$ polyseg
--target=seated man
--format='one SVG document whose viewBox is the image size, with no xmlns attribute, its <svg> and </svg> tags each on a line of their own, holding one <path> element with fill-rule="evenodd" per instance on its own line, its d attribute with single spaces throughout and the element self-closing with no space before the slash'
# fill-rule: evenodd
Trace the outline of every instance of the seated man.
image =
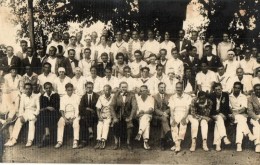
<svg viewBox="0 0 260 165">
<path fill-rule="evenodd" d="M 109 131 L 110 124 L 112 120 L 111 110 L 110 108 L 110 104 L 112 100 L 113 96 L 113 94 L 111 94 L 112 89 L 110 85 L 105 85 L 103 89 L 104 89 L 104 94 L 100 96 L 98 100 L 96 105 L 98 118 L 97 133 L 97 143 L 95 147 L 94 148 L 96 149 L 101 148 L 99 149 L 104 149 L 106 145 L 106 142 Z"/>
<path fill-rule="evenodd" d="M 65 86 L 65 87 L 67 94 L 66 94 L 61 98 L 60 103 L 60 107 L 61 117 L 58 122 L 57 142 L 57 143 L 55 146 L 55 148 L 59 148 L 61 147 L 63 143 L 63 139 L 64 129 L 65 125 L 72 124 L 73 130 L 73 135 L 74 139 L 73 142 L 73 146 L 72 148 L 74 149 L 78 148 L 79 132 L 79 118 L 80 120 L 79 113 L 79 107 L 80 99 L 77 94 L 73 94 L 73 90 L 74 88 L 72 84 L 71 83 L 67 83 Z"/>
<path fill-rule="evenodd" d="M 21 129 L 24 123 L 28 121 L 29 123 L 28 140 L 26 144 L 26 147 L 28 147 L 32 146 L 35 135 L 35 123 L 37 119 L 37 117 L 40 111 L 39 98 L 38 96 L 32 93 L 32 84 L 28 83 L 27 82 L 24 86 L 25 94 L 22 95 L 21 98 L 18 118 L 15 123 L 11 138 L 10 139 L 5 145 L 6 146 L 14 146 L 17 142 L 18 137 Z"/>
<path fill-rule="evenodd" d="M 203 141 L 203 145 L 202 147 L 204 151 L 208 151 L 209 150 L 207 146 L 208 128 L 208 123 L 211 119 L 210 117 L 210 113 L 212 108 L 212 104 L 213 104 L 211 100 L 207 98 L 207 96 L 206 92 L 202 91 L 198 92 L 198 97 L 192 100 L 191 107 L 191 115 L 189 116 L 189 120 L 191 124 L 192 146 L 191 144 L 190 152 L 191 151 L 195 151 L 196 147 L 196 143 L 198 131 L 199 124 L 201 127 L 201 132 Z"/>
<path fill-rule="evenodd" d="M 166 91 L 166 84 L 162 82 L 161 81 L 158 85 L 158 89 L 159 93 L 158 93 L 154 96 L 154 100 L 155 106 L 154 104 L 155 113 L 155 117 L 159 119 L 161 122 L 161 150 L 165 150 L 166 142 L 171 141 L 172 139 L 170 126 L 169 122 L 170 112 L 169 106 L 168 106 L 170 95 L 165 93 Z"/>
<path fill-rule="evenodd" d="M 183 86 L 182 82 L 177 82 L 176 85 L 176 94 L 172 95 L 169 100 L 169 105 L 171 113 L 171 127 L 173 140 L 175 143 L 176 147 L 176 149 L 174 145 L 171 149 L 172 150 L 176 150 L 174 151 L 179 152 L 181 149 L 181 141 L 184 140 L 184 139 L 186 132 L 188 120 L 188 115 L 190 108 L 190 106 L 192 99 L 190 95 L 184 93 L 183 90 Z M 179 124 L 179 128 L 178 126 Z"/>
<path fill-rule="evenodd" d="M 44 85 L 44 87 L 45 93 L 40 96 L 40 105 L 41 111 L 39 117 L 39 122 L 42 128 L 43 126 L 44 130 L 44 134 L 41 142 L 38 147 L 44 147 L 49 142 L 50 138 L 50 128 L 56 127 L 58 120 L 60 116 L 59 112 L 60 108 L 60 97 L 57 93 L 53 92 L 53 87 L 51 82 L 46 82 Z"/>
<path fill-rule="evenodd" d="M 137 112 L 137 116 L 139 119 L 139 130 L 137 135 L 135 139 L 138 140 L 140 140 L 142 136 L 143 137 L 144 143 L 144 149 L 149 150 L 150 148 L 148 141 L 149 141 L 150 128 L 150 124 L 152 117 L 152 116 L 154 109 L 154 99 L 153 97 L 148 95 L 148 88 L 146 85 L 142 85 L 140 88 L 140 93 L 141 95 L 136 97 L 137 103 L 137 108 L 138 108 Z"/>
<path fill-rule="evenodd" d="M 214 135 L 214 139 L 213 144 L 216 145 L 216 151 L 221 151 L 221 142 L 223 138 L 225 144 L 227 145 L 231 144 L 231 143 L 227 137 L 225 124 L 224 121 L 225 120 L 229 119 L 232 114 L 231 110 L 230 112 L 229 102 L 229 98 L 228 93 L 224 92 L 222 92 L 222 87 L 221 83 L 215 83 L 213 86 L 213 92 L 209 97 L 213 103 L 211 114 L 210 114 L 215 122 Z"/>
<path fill-rule="evenodd" d="M 253 134 L 256 139 L 254 140 L 255 148 L 255 152 L 259 153 L 260 151 L 260 107 L 259 109 L 260 104 L 259 100 L 260 96 L 260 84 L 255 84 L 253 88 L 255 94 L 253 95 L 248 98 L 248 112 L 247 110 L 248 115 L 251 119 L 250 118 L 250 122 L 253 126 Z"/>
<path fill-rule="evenodd" d="M 229 95 L 230 105 L 231 110 L 233 115 L 232 116 L 232 117 L 234 121 L 237 125 L 236 130 L 236 137 L 237 151 L 242 151 L 242 141 L 244 136 L 248 136 L 251 141 L 255 140 L 250 130 L 249 129 L 247 122 L 247 116 L 246 112 L 247 104 L 247 97 L 243 94 L 241 93 L 243 85 L 239 82 L 235 82 L 233 86 L 233 92 Z"/>
</svg>

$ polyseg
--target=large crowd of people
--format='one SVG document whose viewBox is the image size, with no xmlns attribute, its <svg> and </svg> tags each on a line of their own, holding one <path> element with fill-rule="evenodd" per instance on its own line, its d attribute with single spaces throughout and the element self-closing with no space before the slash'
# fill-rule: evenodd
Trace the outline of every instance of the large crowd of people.
<svg viewBox="0 0 260 165">
<path fill-rule="evenodd" d="M 226 123 L 235 125 L 237 151 L 242 151 L 243 138 L 246 137 L 255 144 L 255 152 L 260 152 L 260 53 L 257 46 L 241 47 L 230 41 L 228 33 L 223 33 L 223 40 L 216 45 L 213 34 L 205 41 L 199 40 L 197 31 L 192 31 L 190 39 L 184 38 L 185 30 L 179 30 L 179 38 L 174 42 L 170 40 L 170 32 L 164 32 L 164 41 L 158 41 L 152 30 L 147 30 L 147 41 L 144 31 L 139 31 L 125 32 L 117 31 L 112 39 L 107 36 L 107 32 L 105 29 L 99 40 L 96 31 L 83 37 L 80 31 L 75 36 L 66 32 L 62 34 L 54 32 L 50 41 L 46 48 L 40 47 L 34 52 L 25 40 L 20 41 L 21 50 L 15 53 L 12 46 L 1 46 L 1 55 L 0 64 L 2 101 L 0 110 L 2 127 L 8 128 L 10 137 L 5 144 L 7 148 L 15 145 L 22 127 L 25 123 L 29 123 L 28 139 L 25 147 L 31 147 L 35 140 L 35 132 L 37 132 L 36 121 L 41 122 L 40 126 L 45 132 L 38 147 L 43 147 L 49 144 L 51 134 L 57 134 L 57 142 L 54 148 L 60 148 L 63 144 L 64 130 L 66 125 L 73 125 L 73 148 L 81 148 L 87 145 L 88 138 L 96 137 L 95 149 L 105 149 L 109 131 L 113 131 L 114 141 L 114 149 L 119 149 L 122 138 L 126 137 L 127 148 L 131 151 L 133 142 L 132 135 L 136 141 L 143 140 L 143 147 L 147 150 L 151 149 L 149 142 L 152 118 L 158 120 L 161 126 L 161 149 L 164 150 L 167 144 L 171 144 L 171 150 L 179 152 L 186 133 L 187 125 L 191 123 L 191 144 L 190 151 L 195 151 L 199 127 L 203 141 L 202 145 L 203 151 L 208 151 L 208 122 L 214 123 L 214 142 L 216 151 L 221 151 L 222 142 L 226 145 L 231 144 L 226 131 Z M 133 136 L 134 120 L 138 121 L 138 133 Z M 57 132 L 53 132 L 53 127 L 57 127 Z"/>
</svg>

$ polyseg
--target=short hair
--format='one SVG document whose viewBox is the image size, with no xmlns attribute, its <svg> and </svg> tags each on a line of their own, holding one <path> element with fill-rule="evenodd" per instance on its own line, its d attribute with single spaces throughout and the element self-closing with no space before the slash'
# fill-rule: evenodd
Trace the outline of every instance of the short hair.
<svg viewBox="0 0 260 165">
<path fill-rule="evenodd" d="M 183 86 L 183 83 L 182 82 L 178 82 L 177 81 L 176 86 L 179 84 Z"/>
<path fill-rule="evenodd" d="M 107 85 L 104 85 L 103 89 L 107 87 L 111 90 L 112 90 L 112 87 L 110 85 L 106 84 Z"/>
<path fill-rule="evenodd" d="M 112 72 L 112 67 L 107 67 L 106 66 L 105 71 L 108 70 Z"/>
<path fill-rule="evenodd" d="M 90 71 L 93 69 L 97 70 L 98 69 L 94 66 L 91 66 L 90 69 Z"/>
<path fill-rule="evenodd" d="M 20 43 L 20 44 L 24 43 L 28 44 L 29 43 L 25 40 L 21 40 Z"/>
<path fill-rule="evenodd" d="M 120 56 L 124 58 L 125 57 L 123 53 L 122 52 L 118 52 L 116 55 L 116 58 L 117 60 Z"/>
<path fill-rule="evenodd" d="M 44 86 L 45 89 L 47 85 L 50 85 L 52 88 L 52 83 L 50 82 L 45 82 L 43 86 Z"/>
<path fill-rule="evenodd" d="M 32 89 L 32 84 L 30 83 L 25 83 L 24 86 L 25 89 L 25 86 L 30 86 Z"/>
<path fill-rule="evenodd" d="M 238 85 L 242 88 L 241 89 L 243 88 L 243 84 L 241 82 L 237 81 L 235 83 L 234 81 L 233 87 L 236 87 L 234 86 Z"/>
<path fill-rule="evenodd" d="M 165 51 L 166 55 L 167 54 L 167 50 L 163 48 L 164 49 L 160 49 L 159 51 L 161 54 L 161 51 Z"/>
<path fill-rule="evenodd" d="M 43 66 L 48 65 L 51 67 L 52 66 L 49 62 L 45 62 L 43 65 Z"/>
<path fill-rule="evenodd" d="M 160 85 L 165 85 L 165 86 L 167 85 L 163 82 L 161 82 L 158 84 L 158 88 Z"/>
<path fill-rule="evenodd" d="M 108 54 L 105 52 L 104 51 L 101 55 L 101 57 L 105 56 L 108 57 Z"/>
<path fill-rule="evenodd" d="M 145 69 L 148 70 L 149 73 L 150 69 L 151 68 L 144 66 L 146 67 L 142 67 L 141 70 L 142 73 Z"/>
<path fill-rule="evenodd" d="M 260 71 L 260 69 L 258 67 L 256 70 L 256 74 L 258 74 Z"/>
<path fill-rule="evenodd" d="M 123 81 L 119 83 L 119 87 L 121 87 L 122 84 L 127 84 L 127 85 L 129 84 L 125 81 Z"/>
<path fill-rule="evenodd" d="M 138 53 L 139 54 L 142 56 L 142 52 L 140 50 L 136 50 L 135 52 L 134 50 L 134 54 Z"/>
<path fill-rule="evenodd" d="M 146 85 L 141 85 L 140 88 L 144 87 L 144 88 L 148 89 L 148 86 Z"/>
<path fill-rule="evenodd" d="M 14 50 L 13 46 L 7 46 L 6 49 L 11 48 L 13 50 Z"/>
<path fill-rule="evenodd" d="M 171 49 L 171 54 L 173 51 L 177 51 L 178 53 L 178 49 L 175 47 Z"/>
<path fill-rule="evenodd" d="M 157 59 L 157 56 L 156 55 L 152 53 L 153 54 L 150 54 L 149 58 L 154 57 Z"/>
<path fill-rule="evenodd" d="M 165 67 L 160 63 L 156 65 L 156 70 L 160 67 Z"/>
<path fill-rule="evenodd" d="M 91 85 L 94 86 L 94 83 L 90 81 L 88 81 L 85 83 L 85 88 L 87 85 Z"/>
<path fill-rule="evenodd" d="M 240 67 L 239 67 L 236 69 L 236 73 L 240 68 L 244 73 L 244 69 Z"/>
<path fill-rule="evenodd" d="M 57 52 L 57 48 L 54 46 L 52 46 L 48 49 L 53 48 L 55 53 Z"/>
<path fill-rule="evenodd" d="M 84 52 L 87 50 L 89 50 L 91 54 L 91 49 L 90 48 L 86 48 L 85 47 Z"/>
<path fill-rule="evenodd" d="M 65 89 L 72 88 L 74 87 L 72 83 L 68 83 L 65 85 Z"/>
<path fill-rule="evenodd" d="M 132 69 L 128 66 L 125 66 L 123 69 L 124 72 L 126 70 L 124 69 L 128 69 L 130 70 Z"/>
<path fill-rule="evenodd" d="M 260 83 L 258 83 L 254 85 L 253 88 L 255 91 L 256 87 L 260 86 Z"/>
<path fill-rule="evenodd" d="M 68 55 L 72 50 L 75 54 L 76 53 L 75 49 L 69 49 L 68 51 Z"/>
<path fill-rule="evenodd" d="M 198 98 L 202 96 L 207 96 L 207 93 L 203 91 L 199 91 L 197 96 Z"/>
<path fill-rule="evenodd" d="M 187 51 L 192 51 L 193 49 L 197 49 L 197 47 L 193 46 L 189 46 L 187 49 Z"/>
<path fill-rule="evenodd" d="M 220 83 L 216 83 L 216 82 L 212 85 L 212 89 L 216 89 L 215 88 L 220 86 L 222 89 L 222 84 Z"/>
<path fill-rule="evenodd" d="M 212 49 L 212 46 L 208 44 L 209 45 L 205 45 L 204 49 L 208 48 Z"/>
<path fill-rule="evenodd" d="M 63 51 L 63 46 L 62 45 L 58 45 L 57 47 L 58 49 L 58 53 L 62 53 Z"/>
</svg>

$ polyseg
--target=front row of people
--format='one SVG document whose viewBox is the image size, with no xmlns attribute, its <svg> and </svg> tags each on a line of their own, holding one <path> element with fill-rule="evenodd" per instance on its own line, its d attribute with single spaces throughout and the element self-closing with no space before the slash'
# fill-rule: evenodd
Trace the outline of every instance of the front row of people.
<svg viewBox="0 0 260 165">
<path fill-rule="evenodd" d="M 35 134 L 35 126 L 36 120 L 40 120 L 41 125 L 44 129 L 44 135 L 40 145 L 42 147 L 49 143 L 50 135 L 50 129 L 57 126 L 57 143 L 54 148 L 60 148 L 63 144 L 64 126 L 70 124 L 73 128 L 73 148 L 83 147 L 87 145 L 87 136 L 93 136 L 93 127 L 97 124 L 97 142 L 94 149 L 105 149 L 109 130 L 112 129 L 115 141 L 113 149 L 118 149 L 121 144 L 122 137 L 126 136 L 128 149 L 132 149 L 133 120 L 136 119 L 139 121 L 139 128 L 135 140 L 139 140 L 143 139 L 143 147 L 148 150 L 151 148 L 149 144 L 150 130 L 151 121 L 153 117 L 161 122 L 161 149 L 164 150 L 167 143 L 173 141 L 171 149 L 177 152 L 181 150 L 181 144 L 185 136 L 188 122 L 191 122 L 191 135 L 192 141 L 190 151 L 196 151 L 196 141 L 199 127 L 201 128 L 202 144 L 203 151 L 208 151 L 207 141 L 208 133 L 208 123 L 214 121 L 215 125 L 214 130 L 214 139 L 213 144 L 216 145 L 216 151 L 220 151 L 222 141 L 227 145 L 231 143 L 227 136 L 225 122 L 226 121 L 236 126 L 236 137 L 237 151 L 242 151 L 242 142 L 244 137 L 247 136 L 249 140 L 254 141 L 256 152 L 260 152 L 260 84 L 255 84 L 253 93 L 248 99 L 242 92 L 243 85 L 239 82 L 235 82 L 233 86 L 233 91 L 229 96 L 227 92 L 222 92 L 222 87 L 220 83 L 215 83 L 212 88 L 214 92 L 209 94 L 202 91 L 198 92 L 197 97 L 193 97 L 188 94 L 183 92 L 183 85 L 180 81 L 176 83 L 176 93 L 171 96 L 166 93 L 166 84 L 162 82 L 158 84 L 158 93 L 154 96 L 150 96 L 148 87 L 145 85 L 141 85 L 139 95 L 128 91 L 128 84 L 124 82 L 119 83 L 119 92 L 113 93 L 110 85 L 105 85 L 101 96 L 93 92 L 94 83 L 90 82 L 86 82 L 86 94 L 81 98 L 73 92 L 73 85 L 70 83 L 66 84 L 66 95 L 61 97 L 52 91 L 52 83 L 46 82 L 44 86 L 45 93 L 40 96 L 33 93 L 32 85 L 29 82 L 24 85 L 25 94 L 21 95 L 18 116 L 11 135 L 5 146 L 12 146 L 16 144 L 19 133 L 24 123 L 29 122 L 29 129 L 27 147 L 32 146 Z M 253 133 L 250 131 L 247 120 L 249 118 L 253 128 Z"/>
</svg>

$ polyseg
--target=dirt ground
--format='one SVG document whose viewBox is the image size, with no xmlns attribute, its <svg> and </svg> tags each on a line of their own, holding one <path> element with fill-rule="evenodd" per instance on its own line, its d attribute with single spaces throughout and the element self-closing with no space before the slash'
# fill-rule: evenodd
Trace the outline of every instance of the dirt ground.
<svg viewBox="0 0 260 165">
<path fill-rule="evenodd" d="M 68 131 L 65 130 L 64 145 L 59 149 L 54 149 L 55 139 L 51 145 L 44 148 L 39 148 L 35 145 L 30 148 L 25 148 L 26 136 L 27 132 L 23 130 L 23 132 L 17 145 L 10 148 L 4 148 L 3 157 L 3 162 L 8 163 L 18 162 L 21 163 L 104 163 L 137 164 L 143 163 L 144 164 L 244 164 L 260 164 L 260 154 L 254 152 L 254 147 L 253 143 L 248 141 L 248 137 L 244 139 L 243 148 L 244 148 L 243 152 L 236 152 L 234 127 L 228 128 L 228 136 L 233 143 L 231 146 L 223 146 L 221 152 L 215 151 L 212 145 L 213 140 L 212 131 L 210 131 L 208 140 L 209 152 L 204 152 L 201 148 L 200 131 L 198 135 L 197 150 L 194 152 L 190 152 L 189 149 L 191 141 L 190 138 L 190 128 L 188 127 L 185 139 L 182 145 L 182 151 L 178 153 L 171 151 L 169 147 L 166 151 L 160 151 L 159 132 L 159 128 L 155 127 L 152 127 L 151 132 L 151 138 L 150 143 L 153 150 L 147 151 L 142 148 L 142 142 L 134 142 L 134 147 L 133 151 L 128 151 L 123 143 L 121 150 L 112 150 L 113 138 L 110 131 L 107 147 L 103 150 L 97 150 L 93 149 L 95 141 L 90 141 L 89 145 L 82 149 L 72 149 L 72 130 Z M 35 140 L 39 142 L 39 133 Z M 212 126 L 210 126 L 209 130 L 212 130 Z"/>
</svg>

